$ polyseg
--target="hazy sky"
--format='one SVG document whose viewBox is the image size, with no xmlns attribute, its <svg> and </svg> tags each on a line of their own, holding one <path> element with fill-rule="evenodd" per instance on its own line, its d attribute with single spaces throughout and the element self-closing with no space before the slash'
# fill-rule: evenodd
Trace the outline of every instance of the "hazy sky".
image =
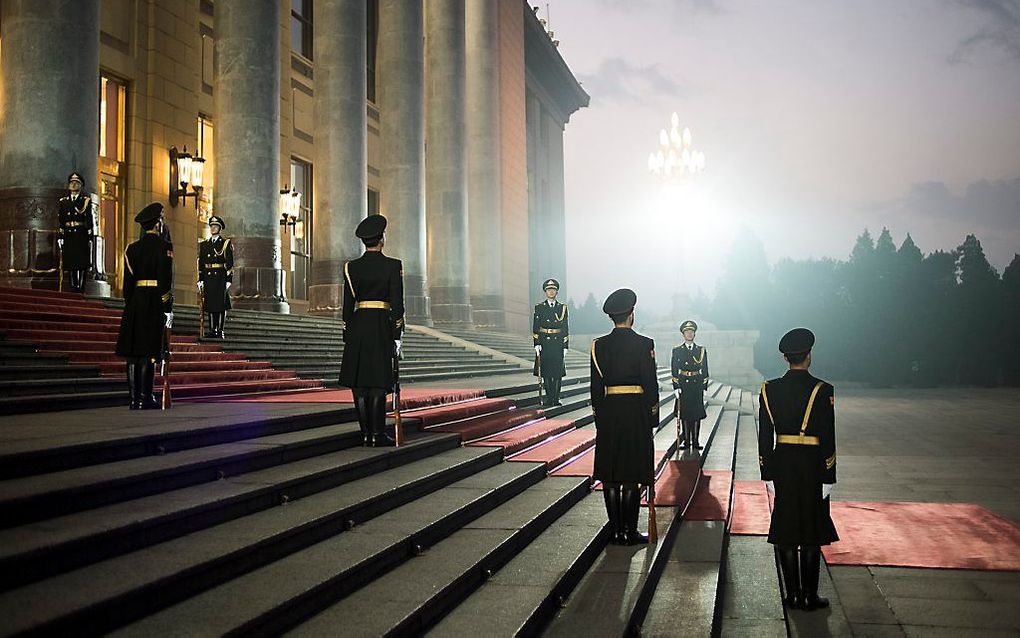
<svg viewBox="0 0 1020 638">
<path fill-rule="evenodd" d="M 732 237 L 743 223 L 763 240 L 771 262 L 783 257 L 847 256 L 858 232 L 866 226 L 875 234 L 888 225 L 898 244 L 909 231 L 923 251 L 956 247 L 969 231 L 977 234 L 999 272 L 1020 248 L 1020 0 L 549 0 L 549 18 L 562 54 L 592 97 L 591 106 L 576 113 L 565 130 L 569 296 L 581 300 L 590 290 L 600 298 L 617 286 L 634 286 L 650 309 L 660 312 L 669 309 L 668 292 L 677 286 L 711 291 Z M 681 192 L 664 195 L 645 164 L 673 110 L 694 133 L 694 144 L 708 156 L 706 174 Z"/>
</svg>

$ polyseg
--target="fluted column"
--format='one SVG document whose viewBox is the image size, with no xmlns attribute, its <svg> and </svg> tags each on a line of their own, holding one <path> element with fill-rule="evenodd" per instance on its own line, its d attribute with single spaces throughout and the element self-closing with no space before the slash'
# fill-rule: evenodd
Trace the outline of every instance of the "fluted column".
<svg viewBox="0 0 1020 638">
<path fill-rule="evenodd" d="M 410 324 L 431 325 L 426 268 L 425 173 L 423 0 L 379 0 L 379 91 L 381 154 L 381 184 L 380 199 L 381 211 L 389 220 L 385 251 L 403 261 L 406 319 Z"/>
<path fill-rule="evenodd" d="M 357 224 L 367 216 L 367 12 L 365 0 L 316 0 L 314 22 L 315 104 L 314 108 L 316 161 L 314 175 L 315 204 L 309 308 L 309 313 L 338 315 L 342 307 L 342 262 L 360 256 L 361 244 L 354 234 Z"/>
<path fill-rule="evenodd" d="M 279 228 L 280 122 L 280 3 L 273 0 L 216 0 L 216 47 L 217 63 L 215 96 L 216 118 L 214 133 L 217 152 L 214 199 L 215 211 L 231 226 L 235 260 L 232 296 L 235 307 L 289 313 L 289 305 L 285 300 Z"/>
<path fill-rule="evenodd" d="M 86 190 L 96 193 L 98 176 L 99 0 L 3 0 L 0 4 L 0 39 L 3 49 L 0 59 L 0 274 L 0 284 L 30 287 L 56 287 L 58 259 L 54 232 L 58 225 L 58 199 L 67 193 L 67 174 L 77 170 L 87 179 Z"/>
<path fill-rule="evenodd" d="M 466 0 L 466 114 L 470 267 L 470 297 L 475 327 L 503 330 L 506 324 L 502 291 L 502 226 L 501 203 L 499 56 L 499 3 L 488 0 Z"/>
<path fill-rule="evenodd" d="M 465 0 L 426 0 L 426 143 L 426 198 L 428 273 L 433 322 L 438 325 L 471 326 L 471 311 L 469 297 L 467 192 L 464 119 L 465 115 Z"/>
</svg>

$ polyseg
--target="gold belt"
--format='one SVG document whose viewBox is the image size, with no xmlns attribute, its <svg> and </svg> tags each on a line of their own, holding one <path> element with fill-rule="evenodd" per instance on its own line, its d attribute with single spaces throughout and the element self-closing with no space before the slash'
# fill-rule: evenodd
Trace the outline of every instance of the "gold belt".
<svg viewBox="0 0 1020 638">
<path fill-rule="evenodd" d="M 87 225 L 83 222 L 70 221 L 65 224 L 66 227 L 79 227 Z"/>
<path fill-rule="evenodd" d="M 788 444 L 814 446 L 819 446 L 820 442 L 819 438 L 815 436 L 799 435 L 777 435 L 776 439 L 778 444 Z"/>
<path fill-rule="evenodd" d="M 203 265 L 204 270 L 205 269 L 210 269 L 225 268 L 225 264 L 215 263 L 213 264 L 207 264 Z"/>
<path fill-rule="evenodd" d="M 617 385 L 615 386 L 607 386 L 605 389 L 606 395 L 635 394 L 643 394 L 644 390 L 642 386 L 638 385 Z"/>
<path fill-rule="evenodd" d="M 148 280 L 139 280 L 134 283 L 138 287 L 158 287 L 158 281 L 156 280 L 146 279 Z"/>
<path fill-rule="evenodd" d="M 390 303 L 382 301 L 361 301 L 356 303 L 356 310 L 367 309 L 388 310 L 392 309 Z"/>
<path fill-rule="evenodd" d="M 541 328 L 540 327 L 539 332 L 546 334 L 557 334 L 561 333 L 561 329 L 549 328 Z"/>
<path fill-rule="evenodd" d="M 701 375 L 701 371 L 690 371 L 680 370 L 679 373 L 682 376 L 690 377 L 697 376 Z"/>
</svg>

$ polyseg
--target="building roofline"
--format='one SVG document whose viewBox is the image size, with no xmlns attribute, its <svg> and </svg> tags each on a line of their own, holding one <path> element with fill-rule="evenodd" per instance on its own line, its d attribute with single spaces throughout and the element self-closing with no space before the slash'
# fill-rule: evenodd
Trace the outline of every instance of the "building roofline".
<svg viewBox="0 0 1020 638">
<path fill-rule="evenodd" d="M 548 95 L 555 100 L 559 111 L 563 113 L 566 121 L 576 111 L 589 105 L 590 97 L 582 87 L 548 35 L 528 1 L 524 0 L 522 6 L 524 13 L 524 29 L 525 63 L 531 77 L 538 81 Z"/>
</svg>

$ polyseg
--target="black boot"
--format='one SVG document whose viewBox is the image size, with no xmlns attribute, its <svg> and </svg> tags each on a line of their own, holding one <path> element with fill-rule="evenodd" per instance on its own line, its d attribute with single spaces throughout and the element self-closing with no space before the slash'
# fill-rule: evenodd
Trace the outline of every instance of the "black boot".
<svg viewBox="0 0 1020 638">
<path fill-rule="evenodd" d="M 818 588 L 820 573 L 820 565 L 821 555 L 820 546 L 814 546 L 802 546 L 800 554 L 801 580 L 803 591 L 803 601 L 804 609 L 808 611 L 829 607 L 829 599 L 818 596 Z"/>
<path fill-rule="evenodd" d="M 560 377 L 556 377 L 549 379 L 548 387 L 550 390 L 549 394 L 550 396 L 550 406 L 556 406 L 561 405 L 560 400 L 560 395 L 562 380 Z"/>
<path fill-rule="evenodd" d="M 132 362 L 128 362 L 127 367 L 127 378 L 129 389 L 130 398 L 129 405 L 129 409 L 136 410 L 141 407 L 141 402 L 139 396 L 139 384 L 136 380 L 136 365 Z"/>
<path fill-rule="evenodd" d="M 629 545 L 648 544 L 648 535 L 638 532 L 638 522 L 640 507 L 640 498 L 641 490 L 636 486 L 625 486 L 622 492 L 622 504 L 625 544 Z"/>
<path fill-rule="evenodd" d="M 621 490 L 619 484 L 604 484 L 603 489 L 604 497 L 609 523 L 610 534 L 609 543 L 616 545 L 625 545 L 625 539 L 621 518 Z"/>
<path fill-rule="evenodd" d="M 203 338 L 214 338 L 216 333 L 214 321 L 215 313 L 206 313 L 205 335 L 204 333 Z"/>
<path fill-rule="evenodd" d="M 686 450 L 690 448 L 691 444 L 691 421 L 682 421 L 682 449 Z"/>
<path fill-rule="evenodd" d="M 374 396 L 368 397 L 367 401 L 368 411 L 370 415 L 370 422 L 372 429 L 371 447 L 390 447 L 395 446 L 395 440 L 385 433 L 386 423 L 386 395 L 382 396 Z"/>
<path fill-rule="evenodd" d="M 224 337 L 224 327 L 225 313 L 217 313 L 217 318 L 216 322 L 217 328 L 217 337 L 222 340 Z"/>
<path fill-rule="evenodd" d="M 779 546 L 779 554 L 781 571 L 786 593 L 785 603 L 788 609 L 801 609 L 803 605 L 803 598 L 800 579 L 800 572 L 798 564 L 798 552 L 797 547 Z"/>
<path fill-rule="evenodd" d="M 368 419 L 368 409 L 366 397 L 359 393 L 355 393 L 355 408 L 362 435 L 363 446 L 368 447 L 370 444 L 370 440 L 371 430 Z"/>
<path fill-rule="evenodd" d="M 140 367 L 142 371 L 141 386 L 140 391 L 141 409 L 145 410 L 154 409 L 160 409 L 160 404 L 153 395 L 153 388 L 155 372 L 155 364 L 151 359 L 147 359 Z"/>
<path fill-rule="evenodd" d="M 691 422 L 692 436 L 692 447 L 699 450 L 703 449 L 703 447 L 700 443 L 700 428 L 701 420 Z"/>
</svg>

